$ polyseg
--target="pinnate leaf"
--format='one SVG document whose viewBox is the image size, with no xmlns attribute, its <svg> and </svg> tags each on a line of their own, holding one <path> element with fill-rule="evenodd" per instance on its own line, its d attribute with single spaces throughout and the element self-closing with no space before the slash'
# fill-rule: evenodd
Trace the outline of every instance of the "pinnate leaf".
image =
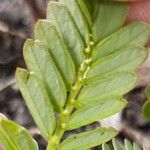
<svg viewBox="0 0 150 150">
<path fill-rule="evenodd" d="M 140 22 L 130 24 L 121 28 L 123 24 L 128 8 L 127 3 L 115 2 L 108 0 L 61 0 L 58 2 L 50 2 L 47 11 L 47 19 L 38 21 L 35 30 L 35 40 L 27 40 L 24 47 L 24 56 L 29 72 L 19 69 L 17 72 L 17 81 L 29 109 L 33 117 L 43 136 L 49 141 L 48 148 L 54 145 L 55 149 L 60 146 L 60 150 L 88 149 L 108 141 L 117 134 L 115 130 L 100 128 L 87 132 L 71 136 L 65 140 L 59 145 L 56 144 L 61 137 L 58 137 L 60 132 L 62 137 L 62 135 L 65 130 L 72 130 L 107 117 L 121 111 L 126 106 L 126 101 L 121 97 L 134 87 L 137 79 L 135 72 L 147 57 L 147 52 L 144 47 L 150 35 L 150 26 Z M 105 144 L 104 149 L 110 149 Z"/>
</svg>

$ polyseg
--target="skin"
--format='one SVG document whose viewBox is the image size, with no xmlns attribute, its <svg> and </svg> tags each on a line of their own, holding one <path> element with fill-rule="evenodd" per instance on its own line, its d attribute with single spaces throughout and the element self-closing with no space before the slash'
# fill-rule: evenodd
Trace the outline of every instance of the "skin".
<svg viewBox="0 0 150 150">
<path fill-rule="evenodd" d="M 150 0 L 131 0 L 129 1 L 133 1 L 129 3 L 131 4 L 130 5 L 129 12 L 127 19 L 128 22 L 133 21 L 139 20 L 142 21 L 146 22 L 150 24 Z"/>
<path fill-rule="evenodd" d="M 143 21 L 149 24 L 150 24 L 150 0 L 115 0 L 118 1 L 128 1 L 130 5 L 128 13 L 126 22 L 128 23 L 134 21 Z M 148 44 L 150 47 L 150 38 Z"/>
<path fill-rule="evenodd" d="M 129 1 L 130 5 L 129 12 L 127 18 L 127 22 L 136 21 L 143 21 L 150 24 L 150 0 L 115 0 L 118 1 Z"/>
</svg>

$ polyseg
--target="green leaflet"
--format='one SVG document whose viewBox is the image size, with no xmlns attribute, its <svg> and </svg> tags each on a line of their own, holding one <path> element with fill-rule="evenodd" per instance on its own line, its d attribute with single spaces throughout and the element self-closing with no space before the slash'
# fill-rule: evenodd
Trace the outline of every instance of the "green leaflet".
<svg viewBox="0 0 150 150">
<path fill-rule="evenodd" d="M 35 37 L 41 41 L 43 45 L 44 44 L 47 47 L 50 54 L 53 60 L 53 61 L 57 67 L 66 85 L 66 88 L 69 90 L 72 83 L 74 82 L 75 78 L 75 67 L 70 55 L 66 46 L 62 38 L 59 34 L 57 30 L 56 31 L 55 26 L 52 25 L 51 22 L 44 20 L 39 20 L 37 24 L 36 23 L 35 33 Z"/>
<path fill-rule="evenodd" d="M 115 139 L 113 139 L 112 142 L 114 149 L 115 150 L 122 150 L 123 148 L 121 144 Z"/>
<path fill-rule="evenodd" d="M 100 0 L 102 1 L 97 0 L 89 1 L 73 0 L 61 0 L 67 5 L 69 10 L 70 10 L 71 14 L 75 21 L 81 34 L 84 38 L 87 44 L 88 39 L 89 39 L 88 31 L 87 22 L 90 26 L 90 32 L 92 33 L 94 41 L 96 41 L 96 42 L 101 40 L 121 27 L 124 21 L 125 16 L 127 12 L 128 8 L 126 4 L 120 3 L 112 2 L 108 0 Z"/>
<path fill-rule="evenodd" d="M 117 131 L 112 128 L 96 128 L 95 130 L 86 132 L 80 134 L 74 135 L 71 136 L 60 144 L 60 150 L 87 150 L 87 149 L 101 144 L 108 141 L 112 138 L 117 135 Z"/>
<path fill-rule="evenodd" d="M 64 106 L 66 99 L 66 91 L 64 83 L 57 68 L 56 67 L 49 53 L 47 48 L 41 45 L 39 41 L 27 40 L 25 44 L 24 45 L 24 58 L 26 62 L 27 66 L 29 70 L 34 72 L 39 76 L 41 77 L 43 81 L 50 98 L 51 102 L 55 109 L 59 111 L 60 110 L 62 106 Z"/>
<path fill-rule="evenodd" d="M 133 144 L 133 150 L 141 150 L 140 146 L 138 144 L 134 143 Z"/>
<path fill-rule="evenodd" d="M 73 18 L 83 39 L 84 41 L 85 39 L 85 44 L 86 42 L 87 46 L 90 40 L 89 38 L 90 38 L 89 36 L 90 32 L 89 30 L 88 23 L 84 15 L 81 10 L 80 6 L 81 4 L 82 8 L 84 7 L 84 11 L 85 9 L 85 7 L 82 5 L 85 5 L 80 1 L 82 0 L 61 0 L 68 8 L 71 14 L 71 15 Z"/>
<path fill-rule="evenodd" d="M 20 89 L 25 100 L 29 110 L 37 125 L 41 131 L 43 135 L 46 139 L 49 139 L 54 131 L 56 122 L 55 117 L 55 115 L 49 98 L 41 81 L 37 76 L 32 73 L 29 74 L 26 70 L 22 69 L 17 69 L 16 75 L 18 86 L 19 84 Z"/>
<path fill-rule="evenodd" d="M 149 121 L 150 119 L 150 100 L 146 101 L 143 107 L 143 110 L 142 110 L 144 117 L 148 119 Z"/>
<path fill-rule="evenodd" d="M 103 144 L 102 145 L 102 150 L 111 150 L 107 144 L 105 143 Z"/>
<path fill-rule="evenodd" d="M 146 24 L 139 22 L 134 22 L 136 23 L 132 23 L 122 28 L 116 32 L 109 36 L 105 39 L 103 40 L 94 48 L 92 56 L 93 60 L 94 61 L 95 61 L 102 58 L 103 57 L 110 55 L 119 50 L 122 49 L 128 45 L 134 45 L 136 48 L 139 44 L 139 46 L 144 46 L 148 40 L 150 36 L 150 26 Z"/>
<path fill-rule="evenodd" d="M 87 16 L 88 20 L 87 18 L 88 21 L 91 26 L 92 24 L 92 15 L 91 14 L 93 13 L 93 9 L 92 5 L 93 7 L 92 1 L 86 0 L 82 0 L 83 4 L 85 8 L 86 6 L 86 11 L 81 7 L 82 10 L 84 14 L 84 16 L 88 15 L 88 18 Z M 81 0 L 77 0 L 80 2 Z M 80 6 L 82 6 L 81 4 Z"/>
<path fill-rule="evenodd" d="M 128 91 L 134 87 L 137 79 L 135 75 L 130 73 L 120 73 L 116 74 L 113 75 L 109 74 L 107 75 L 109 76 L 101 76 L 91 81 L 89 81 L 81 91 L 77 99 L 76 104 L 78 106 L 87 105 L 94 102 L 98 101 L 99 102 L 105 102 L 106 98 L 118 97 L 123 95 L 127 93 Z"/>
<path fill-rule="evenodd" d="M 2 144 L 3 145 L 5 150 L 24 150 L 22 149 L 31 150 L 38 150 L 38 146 L 34 139 L 32 139 L 32 138 L 29 134 L 26 129 L 9 120 L 8 120 L 5 118 L 1 118 L 0 121 L 0 144 Z"/>
<path fill-rule="evenodd" d="M 147 57 L 147 53 L 146 49 L 142 47 L 137 47 L 129 46 L 124 48 L 118 52 L 114 53 L 113 54 L 106 57 L 104 57 L 93 63 L 92 62 L 91 68 L 87 74 L 87 78 L 93 78 L 97 76 L 98 76 L 111 72 L 111 73 L 118 72 L 134 72 L 143 62 L 146 58 Z"/>
<path fill-rule="evenodd" d="M 133 150 L 133 147 L 131 143 L 126 139 L 125 140 L 125 149 L 128 150 Z"/>
<path fill-rule="evenodd" d="M 67 126 L 67 130 L 70 130 L 75 129 L 82 126 L 89 124 L 98 120 L 101 120 L 114 114 L 121 111 L 126 105 L 126 101 L 122 99 L 117 99 L 113 98 L 115 99 L 109 99 L 108 101 L 101 103 L 97 102 L 97 103 L 92 102 L 94 103 L 92 105 L 88 105 L 79 109 L 74 113 L 73 114 L 70 118 Z"/>
<path fill-rule="evenodd" d="M 124 143 L 121 143 L 119 142 L 115 139 L 113 139 L 112 142 L 113 146 L 112 150 L 124 150 L 122 149 L 127 150 L 141 150 L 140 146 L 138 144 L 134 143 L 133 142 L 133 146 L 126 138 L 124 141 Z M 109 146 L 105 143 L 102 145 L 102 150 L 111 150 Z M 144 146 L 143 149 L 144 150 Z"/>
<path fill-rule="evenodd" d="M 150 34 L 150 26 L 142 23 L 136 23 L 128 25 L 121 29 L 127 10 L 127 4 L 123 3 L 113 2 L 109 0 L 61 0 L 61 2 L 50 2 L 48 6 L 47 15 L 47 20 L 41 20 L 37 23 L 35 31 L 35 40 L 27 40 L 24 47 L 24 57 L 30 74 L 24 70 L 17 70 L 17 81 L 29 109 L 37 125 L 48 142 L 47 150 L 55 150 L 59 148 L 60 150 L 87 149 L 106 142 L 116 135 L 116 131 L 112 129 L 105 129 L 101 128 L 91 131 L 72 136 L 71 136 L 60 144 L 62 136 L 66 130 L 71 130 L 110 116 L 122 110 L 125 106 L 126 102 L 122 97 L 122 95 L 128 92 L 135 84 L 137 77 L 133 74 L 145 59 L 147 55 L 147 53 L 143 47 L 147 40 Z"/>
<path fill-rule="evenodd" d="M 145 90 L 145 93 L 148 99 L 145 103 L 142 110 L 143 114 L 146 119 L 150 120 L 150 85 L 148 85 Z"/>
<path fill-rule="evenodd" d="M 91 17 L 93 17 L 91 16 L 88 6 L 87 6 L 87 3 L 90 3 L 91 1 L 89 1 L 87 0 L 87 2 L 85 0 L 77 0 L 78 3 L 79 4 L 79 9 L 81 9 L 81 11 L 87 22 L 90 29 L 90 26 L 92 26 L 92 18 Z M 91 30 L 89 29 L 89 30 Z M 90 4 L 89 4 L 90 5 Z"/>
<path fill-rule="evenodd" d="M 85 46 L 83 41 L 80 35 L 79 30 L 78 30 L 76 25 L 68 9 L 63 4 L 59 3 L 53 3 L 49 3 L 49 4 L 47 12 L 47 16 L 48 20 L 49 20 L 54 23 L 54 24 L 66 43 L 66 44 L 68 47 L 69 52 L 72 57 L 77 68 L 78 67 L 79 67 L 83 59 L 84 53 L 83 51 Z M 63 18 L 65 19 L 62 19 Z"/>
<path fill-rule="evenodd" d="M 92 32 L 94 41 L 99 41 L 103 39 L 112 33 L 120 28 L 124 22 L 125 17 L 128 9 L 127 4 L 120 3 L 109 1 L 111 0 L 92 0 L 93 8 L 91 13 L 93 13 L 92 18 L 92 24 L 93 22 L 92 28 Z"/>
<path fill-rule="evenodd" d="M 150 85 L 148 85 L 145 90 L 145 93 L 148 99 L 150 99 Z"/>
</svg>

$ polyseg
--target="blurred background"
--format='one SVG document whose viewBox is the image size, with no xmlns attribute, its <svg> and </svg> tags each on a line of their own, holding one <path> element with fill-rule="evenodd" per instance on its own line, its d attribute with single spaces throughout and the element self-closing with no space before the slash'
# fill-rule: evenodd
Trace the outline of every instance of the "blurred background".
<svg viewBox="0 0 150 150">
<path fill-rule="evenodd" d="M 35 22 L 39 19 L 45 18 L 46 8 L 48 0 L 0 0 L 0 113 L 2 113 L 19 124 L 27 128 L 33 136 L 39 143 L 40 150 L 44 150 L 46 143 L 41 136 L 32 119 L 28 111 L 20 93 L 16 85 L 14 76 L 16 67 L 25 67 L 25 65 L 22 56 L 22 50 L 23 44 L 26 38 L 33 38 L 33 29 Z M 80 132 L 87 129 L 102 125 L 103 126 L 110 126 L 110 124 L 121 132 L 118 137 L 120 140 L 125 137 L 132 141 L 134 141 L 141 145 L 144 144 L 150 148 L 150 122 L 145 119 L 144 118 L 141 112 L 141 109 L 146 99 L 144 92 L 144 90 L 147 84 L 150 83 L 150 56 L 138 72 L 139 78 L 139 82 L 134 90 L 133 90 L 125 96 L 129 101 L 128 105 L 123 112 L 112 117 L 97 123 L 82 128 L 78 130 L 73 131 L 70 133 L 66 133 L 65 137 L 73 133 Z M 101 149 L 97 147 L 96 149 Z"/>
</svg>

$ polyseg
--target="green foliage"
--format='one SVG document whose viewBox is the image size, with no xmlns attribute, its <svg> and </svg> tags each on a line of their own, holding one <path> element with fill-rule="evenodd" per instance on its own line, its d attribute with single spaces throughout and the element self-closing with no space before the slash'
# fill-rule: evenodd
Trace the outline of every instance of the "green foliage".
<svg viewBox="0 0 150 150">
<path fill-rule="evenodd" d="M 24 128 L 9 120 L 2 115 L 0 115 L 0 144 L 2 144 L 4 146 L 5 150 L 24 150 L 22 149 L 31 150 L 38 150 L 38 146 L 37 144 L 32 138 L 29 134 L 27 130 Z"/>
<path fill-rule="evenodd" d="M 117 133 L 114 129 L 110 128 L 98 128 L 92 131 L 85 132 L 77 135 L 73 135 L 68 138 L 68 139 L 63 141 L 60 145 L 60 150 L 79 150 L 88 149 L 88 148 L 96 146 L 101 144 L 112 139 L 112 137 L 114 137 Z"/>
<path fill-rule="evenodd" d="M 131 144 L 131 142 L 130 142 L 126 139 L 125 138 L 124 143 L 121 143 L 119 142 L 115 139 L 112 140 L 113 150 L 124 150 L 122 149 L 127 150 L 142 150 L 142 149 L 139 145 L 135 143 Z M 102 150 L 111 150 L 111 148 L 107 145 L 109 144 L 104 143 L 102 146 Z M 144 146 L 143 149 L 144 150 Z"/>
<path fill-rule="evenodd" d="M 98 120 L 100 120 L 112 115 L 116 113 L 121 111 L 124 107 L 126 105 L 126 101 L 122 99 L 117 99 L 110 98 L 112 99 L 104 99 L 106 100 L 102 102 L 98 102 L 98 101 L 94 103 L 94 101 L 91 105 L 91 102 L 89 105 L 82 107 L 75 112 L 70 118 L 70 120 L 67 126 L 67 129 L 70 130 L 75 129 L 82 126 L 89 124 Z"/>
<path fill-rule="evenodd" d="M 23 91 L 22 93 L 27 105 L 34 120 L 41 131 L 44 137 L 48 138 L 46 139 L 50 138 L 55 128 L 56 122 L 55 115 L 53 109 L 46 91 L 43 85 L 42 80 L 38 78 L 35 74 L 31 73 L 29 74 L 26 70 L 22 69 L 17 69 L 17 72 L 16 72 L 18 83 L 20 83 L 20 90 Z M 40 101 L 37 101 L 38 100 Z"/>
<path fill-rule="evenodd" d="M 54 150 L 58 149 L 63 150 L 84 149 L 88 149 L 106 142 L 113 138 L 117 133 L 113 128 L 97 128 L 94 130 L 71 136 L 62 142 L 61 139 L 65 131 L 75 129 L 105 118 L 121 111 L 126 105 L 126 101 L 121 97 L 134 87 L 137 79 L 135 71 L 143 62 L 147 56 L 147 52 L 144 47 L 150 34 L 150 27 L 146 24 L 140 22 L 132 23 L 126 26 L 122 27 L 128 8 L 127 3 L 114 2 L 107 0 L 62 0 L 59 2 L 50 2 L 47 11 L 47 20 L 39 20 L 35 28 L 35 40 L 29 39 L 25 42 L 23 51 L 25 61 L 27 66 L 27 70 L 18 68 L 16 72 L 16 79 L 29 110 L 42 135 L 48 142 L 47 150 Z"/>
<path fill-rule="evenodd" d="M 150 86 L 147 86 L 146 90 L 145 88 L 145 93 L 148 99 L 145 103 L 143 107 L 143 110 L 142 110 L 145 118 L 149 120 L 150 120 Z"/>
</svg>

